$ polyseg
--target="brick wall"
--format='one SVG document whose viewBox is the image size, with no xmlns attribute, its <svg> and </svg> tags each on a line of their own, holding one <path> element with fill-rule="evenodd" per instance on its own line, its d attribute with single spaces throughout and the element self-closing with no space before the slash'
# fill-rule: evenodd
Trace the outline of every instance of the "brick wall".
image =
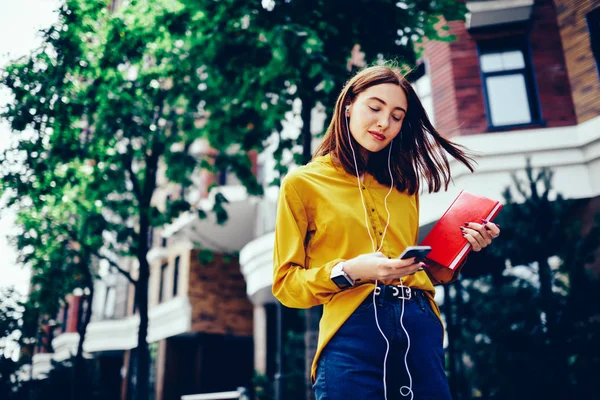
<svg viewBox="0 0 600 400">
<path fill-rule="evenodd" d="M 530 38 L 530 42 L 539 96 L 541 104 L 542 116 L 548 127 L 572 125 L 577 123 L 569 79 L 565 60 L 564 51 L 561 43 L 556 11 L 553 0 L 536 0 L 532 15 L 533 23 Z"/>
<path fill-rule="evenodd" d="M 238 336 L 251 336 L 253 331 L 252 319 L 253 308 L 246 294 L 246 285 L 240 270 L 238 259 L 233 257 L 229 261 L 221 255 L 215 255 L 214 260 L 204 264 L 200 264 L 197 249 L 190 252 L 190 264 L 188 280 L 188 295 L 192 308 L 192 331 L 216 334 L 226 334 Z"/>
<path fill-rule="evenodd" d="M 482 82 L 480 74 L 477 46 L 477 41 L 520 34 L 528 35 L 530 39 L 535 79 L 537 84 L 542 117 L 548 127 L 571 125 L 576 123 L 571 91 L 557 25 L 555 9 L 552 0 L 537 0 L 535 4 L 529 34 L 522 28 L 506 28 L 498 27 L 485 31 L 469 32 L 463 22 L 457 21 L 448 22 L 449 32 L 457 38 L 450 43 L 428 42 L 425 46 L 425 55 L 430 64 L 434 101 L 434 107 L 437 127 L 444 136 L 448 137 L 481 133 L 488 131 Z"/>
<path fill-rule="evenodd" d="M 555 0 L 561 39 L 564 49 L 570 82 L 572 89 L 576 113 L 578 122 L 581 123 L 600 115 L 600 83 L 598 77 L 598 70 L 592 53 L 586 19 L 586 14 L 600 5 L 600 0 Z"/>
<path fill-rule="evenodd" d="M 82 298 L 81 296 L 69 295 L 66 298 L 68 305 L 67 313 L 66 328 L 65 332 L 74 333 L 78 332 L 77 326 L 78 324 Z"/>
<path fill-rule="evenodd" d="M 451 52 L 451 44 L 444 42 L 433 41 L 425 43 L 425 54 L 429 64 L 429 68 L 431 76 L 434 111 L 436 127 L 443 136 L 450 137 L 459 133 L 458 104 L 457 106 L 453 70 L 453 65 L 448 61 L 452 59 Z M 461 25 L 462 23 L 455 22 L 451 25 Z"/>
</svg>

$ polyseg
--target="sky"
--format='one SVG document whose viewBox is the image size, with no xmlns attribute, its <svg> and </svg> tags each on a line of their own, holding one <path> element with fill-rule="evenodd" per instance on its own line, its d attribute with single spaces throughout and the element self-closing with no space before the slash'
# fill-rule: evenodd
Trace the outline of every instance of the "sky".
<svg viewBox="0 0 600 400">
<path fill-rule="evenodd" d="M 40 43 L 39 29 L 47 27 L 56 20 L 56 14 L 53 12 L 59 4 L 59 0 L 0 0 L 0 68 L 2 68 L 11 60 L 27 54 Z M 24 294 L 27 293 L 29 273 L 23 268 L 15 263 L 16 255 L 14 250 L 7 241 L 6 236 L 14 232 L 14 216 L 9 211 L 0 211 L 0 287 L 13 286 Z M 6 148 L 10 139 L 10 130 L 6 123 L 0 122 L 0 151 Z M 0 108 L 5 105 L 8 99 L 6 91 L 0 90 Z"/>
</svg>

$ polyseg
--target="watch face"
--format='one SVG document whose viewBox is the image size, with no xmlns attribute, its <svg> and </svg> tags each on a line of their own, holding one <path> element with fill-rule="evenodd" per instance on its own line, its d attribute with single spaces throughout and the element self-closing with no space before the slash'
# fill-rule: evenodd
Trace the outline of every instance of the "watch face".
<svg viewBox="0 0 600 400">
<path fill-rule="evenodd" d="M 344 275 L 342 274 L 343 275 L 339 275 L 332 278 L 332 280 L 340 289 L 344 289 L 349 287 L 352 285 Z"/>
</svg>

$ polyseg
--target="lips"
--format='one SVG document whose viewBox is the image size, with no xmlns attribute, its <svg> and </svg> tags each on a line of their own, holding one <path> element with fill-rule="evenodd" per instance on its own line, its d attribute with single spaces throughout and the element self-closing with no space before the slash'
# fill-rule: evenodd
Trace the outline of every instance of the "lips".
<svg viewBox="0 0 600 400">
<path fill-rule="evenodd" d="M 376 140 L 383 141 L 385 140 L 385 135 L 382 134 L 374 131 L 369 131 L 369 132 Z"/>
</svg>

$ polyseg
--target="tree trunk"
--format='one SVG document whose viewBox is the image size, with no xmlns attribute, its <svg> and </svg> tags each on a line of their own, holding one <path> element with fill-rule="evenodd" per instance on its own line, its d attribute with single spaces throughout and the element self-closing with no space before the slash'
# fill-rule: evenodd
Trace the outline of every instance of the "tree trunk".
<svg viewBox="0 0 600 400">
<path fill-rule="evenodd" d="M 550 348 L 554 354 L 552 370 L 554 371 L 554 376 L 559 377 L 567 377 L 569 368 L 566 352 L 566 344 L 565 340 L 561 335 L 558 328 L 558 306 L 555 300 L 552 287 L 553 281 L 552 271 L 546 260 L 538 260 L 540 285 L 541 308 L 546 317 L 546 325 Z M 557 398 L 567 398 L 570 391 L 569 379 L 565 379 L 564 384 L 557 387 L 556 392 Z"/>
<path fill-rule="evenodd" d="M 138 336 L 136 379 L 135 385 L 133 385 L 135 393 L 133 398 L 137 400 L 147 400 L 149 393 L 149 371 L 150 363 L 149 350 L 147 341 L 148 327 L 148 293 L 149 271 L 149 265 L 146 257 L 147 253 L 147 246 L 139 246 L 145 249 L 140 249 L 140 253 L 138 259 L 140 265 L 139 270 L 139 278 L 136 287 L 136 297 L 139 313 L 140 320 Z M 144 232 L 148 229 L 140 229 Z M 147 236 L 139 235 L 144 238 Z"/>
<path fill-rule="evenodd" d="M 138 194 L 139 210 L 139 235 L 137 239 L 137 257 L 139 265 L 139 275 L 135 289 L 140 321 L 138 336 L 136 380 L 133 386 L 134 394 L 133 399 L 140 400 L 148 400 L 149 394 L 149 379 L 150 357 L 147 340 L 148 328 L 148 294 L 150 267 L 147 258 L 150 244 L 148 239 L 152 228 L 150 221 L 151 211 L 151 200 L 156 187 L 156 182 L 159 158 L 164 151 L 164 146 L 159 137 L 155 135 L 151 151 L 146 159 L 146 175 Z"/>
<path fill-rule="evenodd" d="M 92 280 L 91 275 L 86 274 L 86 286 L 89 287 L 90 293 L 86 300 L 86 308 L 84 317 L 82 322 L 78 327 L 79 341 L 74 364 L 75 378 L 75 389 L 76 399 L 84 398 L 86 396 L 83 392 L 89 377 L 87 376 L 83 356 L 83 346 L 88 326 L 91 319 L 94 293 L 93 281 Z"/>
</svg>

